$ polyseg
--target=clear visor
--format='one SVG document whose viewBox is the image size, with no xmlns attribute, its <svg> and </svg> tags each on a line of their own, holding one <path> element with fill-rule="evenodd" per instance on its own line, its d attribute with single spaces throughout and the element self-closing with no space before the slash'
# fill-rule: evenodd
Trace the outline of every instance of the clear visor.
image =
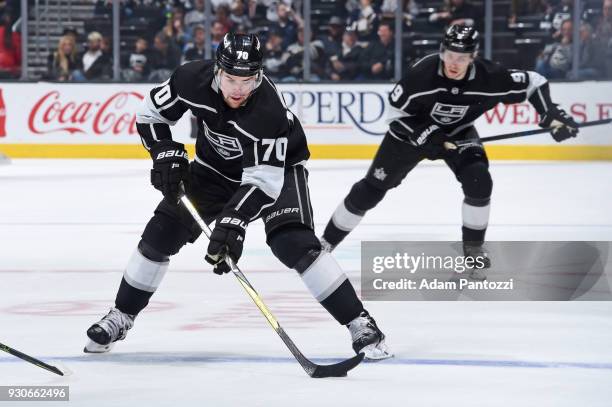
<svg viewBox="0 0 612 407">
<path fill-rule="evenodd" d="M 234 96 L 242 95 L 241 96 L 247 95 L 254 91 L 257 86 L 258 80 L 258 75 L 247 77 L 242 77 L 228 74 L 222 71 L 219 76 L 220 76 L 220 87 L 224 94 Z"/>
<path fill-rule="evenodd" d="M 469 65 L 473 61 L 474 57 L 474 53 L 461 53 L 453 51 L 448 50 L 443 48 L 440 56 L 442 60 L 445 64 L 452 65 Z"/>
</svg>

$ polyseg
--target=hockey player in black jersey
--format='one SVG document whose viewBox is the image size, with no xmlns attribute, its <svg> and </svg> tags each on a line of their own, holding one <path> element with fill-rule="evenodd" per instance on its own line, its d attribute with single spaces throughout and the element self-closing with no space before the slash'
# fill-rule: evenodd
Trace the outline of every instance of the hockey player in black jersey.
<svg viewBox="0 0 612 407">
<path fill-rule="evenodd" d="M 217 49 L 215 61 L 195 61 L 179 67 L 167 81 L 152 89 L 137 117 L 137 129 L 153 160 L 151 183 L 165 195 L 146 227 L 137 248 L 126 268 L 116 296 L 115 305 L 107 315 L 87 330 L 89 340 L 85 352 L 107 352 L 115 341 L 124 339 L 136 316 L 146 307 L 168 268 L 169 259 L 188 242 L 193 243 L 202 232 L 187 210 L 177 203 L 181 182 L 185 185 L 187 195 L 208 224 L 216 220 L 205 257 L 218 275 L 231 271 L 224 259 L 227 255 L 235 262 L 239 262 L 248 225 L 260 217 L 264 222 L 268 246 L 282 263 L 298 272 L 310 292 L 339 323 L 348 326 L 356 353 L 364 352 L 369 359 L 382 359 L 390 356 L 385 345 L 385 337 L 363 306 L 347 277 L 329 253 L 323 250 L 314 233 L 313 215 L 308 192 L 308 173 L 304 166 L 309 154 L 305 136 L 299 121 L 288 109 L 273 83 L 263 74 L 261 44 L 255 35 L 227 34 Z M 170 128 L 188 109 L 197 118 L 198 128 L 195 160 L 190 164 L 183 144 L 173 141 Z"/>
<path fill-rule="evenodd" d="M 483 247 L 489 216 L 490 200 L 493 184 L 488 168 L 488 159 L 473 123 L 476 119 L 499 103 L 511 104 L 529 100 L 541 117 L 540 126 L 551 129 L 552 137 L 558 142 L 577 135 L 577 124 L 565 111 L 551 101 L 548 84 L 545 78 L 534 72 L 507 69 L 488 60 L 477 58 L 478 32 L 472 27 L 454 25 L 447 30 L 439 53 L 426 56 L 412 65 L 401 81 L 396 84 L 389 96 L 390 112 L 388 130 L 365 177 L 354 185 L 348 195 L 335 211 L 327 225 L 321 240 L 324 247 L 331 251 L 356 227 L 367 211 L 373 208 L 382 200 L 389 189 L 397 187 L 410 171 L 423 159 L 443 159 L 454 173 L 463 190 L 464 196 L 462 211 L 463 224 L 462 235 L 464 254 L 468 256 L 483 256 L 485 267 L 490 266 L 490 261 Z M 472 278 L 485 279 L 484 273 L 473 269 Z"/>
</svg>

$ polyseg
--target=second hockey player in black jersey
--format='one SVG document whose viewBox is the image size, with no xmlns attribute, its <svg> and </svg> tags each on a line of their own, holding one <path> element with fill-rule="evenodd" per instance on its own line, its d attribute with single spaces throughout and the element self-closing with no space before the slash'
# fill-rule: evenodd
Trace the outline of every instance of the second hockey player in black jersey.
<svg viewBox="0 0 612 407">
<path fill-rule="evenodd" d="M 378 359 L 389 357 L 384 336 L 363 306 L 349 280 L 331 255 L 323 250 L 314 233 L 313 217 L 308 188 L 308 173 L 304 166 L 309 154 L 305 136 L 299 120 L 289 110 L 272 82 L 263 74 L 261 44 L 255 35 L 227 34 L 217 49 L 216 61 L 195 61 L 179 67 L 168 81 L 152 89 L 137 117 L 137 129 L 153 160 L 151 183 L 165 195 L 146 227 L 137 248 L 126 268 L 112 309 L 106 316 L 89 328 L 86 352 L 107 352 L 115 341 L 125 338 L 137 315 L 144 309 L 166 273 L 170 259 L 187 243 L 197 239 L 202 232 L 187 210 L 177 203 L 181 183 L 185 184 L 186 193 L 208 224 L 216 220 L 205 258 L 218 274 L 230 272 L 225 256 L 239 262 L 248 225 L 259 218 L 263 219 L 268 244 L 276 257 L 288 267 L 296 270 L 311 293 L 336 320 L 349 328 L 355 352 L 364 352 L 367 358 Z M 190 164 L 183 144 L 173 141 L 170 128 L 188 109 L 196 118 L 199 125 L 195 160 Z"/>
<path fill-rule="evenodd" d="M 506 69 L 488 60 L 477 58 L 478 32 L 472 27 L 454 25 L 447 30 L 439 53 L 427 56 L 413 64 L 400 82 L 396 84 L 389 96 L 390 111 L 389 128 L 364 179 L 356 183 L 330 219 L 322 237 L 322 243 L 330 252 L 356 227 L 367 211 L 373 208 L 382 200 L 389 189 L 397 187 L 410 171 L 423 159 L 443 159 L 454 173 L 463 190 L 464 196 L 462 211 L 463 224 L 462 235 L 465 256 L 483 256 L 485 266 L 491 266 L 483 245 L 489 218 L 490 199 L 493 187 L 487 156 L 474 126 L 475 120 L 499 103 L 511 104 L 529 100 L 541 117 L 540 126 L 551 129 L 552 137 L 558 142 L 577 135 L 577 123 L 564 111 L 551 101 L 548 82 L 536 72 Z M 471 277 L 478 279 L 486 278 L 484 274 L 475 269 Z"/>
</svg>

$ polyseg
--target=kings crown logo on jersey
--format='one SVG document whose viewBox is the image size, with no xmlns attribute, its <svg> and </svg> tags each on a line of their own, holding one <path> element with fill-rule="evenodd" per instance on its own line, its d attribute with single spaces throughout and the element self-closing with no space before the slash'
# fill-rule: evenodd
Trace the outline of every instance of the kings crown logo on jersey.
<svg viewBox="0 0 612 407">
<path fill-rule="evenodd" d="M 206 137 L 210 142 L 212 148 L 222 157 L 227 160 L 234 159 L 242 156 L 243 152 L 242 147 L 237 138 L 218 133 L 211 130 L 204 123 L 204 132 Z"/>
<path fill-rule="evenodd" d="M 469 106 L 444 104 L 439 102 L 434 105 L 430 114 L 433 119 L 437 122 L 441 124 L 446 125 L 456 123 L 463 119 L 469 108 Z"/>
</svg>

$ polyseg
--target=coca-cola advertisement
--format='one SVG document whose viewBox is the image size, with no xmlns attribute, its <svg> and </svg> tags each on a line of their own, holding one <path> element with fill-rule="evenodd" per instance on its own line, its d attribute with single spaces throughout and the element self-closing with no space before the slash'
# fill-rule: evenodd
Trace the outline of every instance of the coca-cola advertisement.
<svg viewBox="0 0 612 407">
<path fill-rule="evenodd" d="M 136 128 L 136 115 L 150 86 L 143 85 L 89 84 L 10 84 L 4 85 L 0 91 L 0 132 L 1 142 L 24 143 L 58 143 L 81 144 L 98 143 L 121 144 L 127 143 L 141 144 Z M 189 139 L 189 123 L 186 117 L 173 128 L 174 137 L 185 141 Z"/>
<path fill-rule="evenodd" d="M 28 118 L 28 128 L 32 133 L 40 135 L 61 132 L 67 132 L 71 134 L 90 134 L 98 136 L 107 135 L 115 136 L 124 134 L 133 135 L 137 134 L 135 123 L 136 119 L 135 113 L 140 103 L 143 99 L 143 95 L 137 92 L 122 91 L 114 93 L 98 100 L 90 98 L 79 100 L 70 100 L 62 95 L 61 90 L 52 90 L 41 96 L 33 106 Z"/>
</svg>

